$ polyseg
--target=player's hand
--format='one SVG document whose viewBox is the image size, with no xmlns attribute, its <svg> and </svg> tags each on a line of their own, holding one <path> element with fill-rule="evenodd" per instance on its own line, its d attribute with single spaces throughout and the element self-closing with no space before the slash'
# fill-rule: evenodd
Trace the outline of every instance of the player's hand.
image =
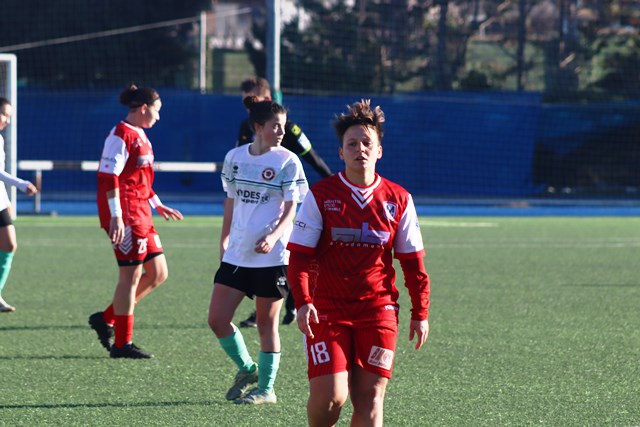
<svg viewBox="0 0 640 427">
<path fill-rule="evenodd" d="M 167 221 L 171 219 L 178 221 L 183 219 L 183 215 L 177 209 L 173 209 L 167 206 L 163 205 L 160 205 L 156 207 L 156 212 L 163 217 Z"/>
<path fill-rule="evenodd" d="M 313 304 L 306 304 L 298 309 L 296 317 L 299 329 L 302 333 L 310 338 L 314 338 L 311 328 L 311 323 L 319 324 L 319 321 L 317 311 Z"/>
<path fill-rule="evenodd" d="M 420 349 L 427 339 L 429 332 L 429 324 L 428 320 L 411 320 L 410 325 L 409 341 L 412 341 L 415 335 L 417 339 L 415 346 L 416 350 Z"/>
<path fill-rule="evenodd" d="M 256 253 L 261 253 L 265 254 L 270 252 L 274 247 L 277 240 L 273 235 L 267 235 L 257 241 L 254 249 Z"/>
<path fill-rule="evenodd" d="M 112 217 L 110 221 L 109 236 L 113 244 L 117 245 L 121 243 L 124 238 L 125 230 L 124 223 L 121 217 Z"/>
<path fill-rule="evenodd" d="M 31 196 L 37 193 L 38 191 L 37 187 L 33 184 L 30 182 L 28 182 L 27 185 L 25 192 L 27 195 Z"/>
</svg>

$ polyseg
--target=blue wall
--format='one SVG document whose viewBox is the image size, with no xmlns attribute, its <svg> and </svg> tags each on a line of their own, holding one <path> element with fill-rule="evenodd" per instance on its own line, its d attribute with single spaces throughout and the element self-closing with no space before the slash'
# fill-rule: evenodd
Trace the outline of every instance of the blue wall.
<svg viewBox="0 0 640 427">
<path fill-rule="evenodd" d="M 372 102 L 381 105 L 387 118 L 383 158 L 378 164 L 379 173 L 400 183 L 417 196 L 523 196 L 532 194 L 532 158 L 543 108 L 538 94 L 491 93 L 487 94 L 452 93 L 431 93 L 421 96 L 375 97 Z M 126 111 L 118 102 L 118 91 L 57 93 L 21 90 L 19 94 L 18 154 L 20 160 L 99 160 L 105 136 L 114 125 L 125 116 Z M 247 115 L 238 96 L 204 95 L 195 92 L 160 89 L 163 102 L 160 122 L 147 132 L 153 144 L 157 161 L 222 161 L 226 152 L 235 145 L 238 123 Z M 300 124 L 315 148 L 335 172 L 342 167 L 337 155 L 338 142 L 330 123 L 335 115 L 359 97 L 312 97 L 286 96 L 284 104 L 291 110 L 290 118 Z M 221 192 L 219 175 L 188 173 L 157 173 L 155 188 L 160 193 L 186 193 Z M 72 191 L 92 192 L 95 187 L 95 177 L 88 172 L 46 172 L 43 192 Z M 311 182 L 319 179 L 312 169 L 306 168 Z"/>
</svg>

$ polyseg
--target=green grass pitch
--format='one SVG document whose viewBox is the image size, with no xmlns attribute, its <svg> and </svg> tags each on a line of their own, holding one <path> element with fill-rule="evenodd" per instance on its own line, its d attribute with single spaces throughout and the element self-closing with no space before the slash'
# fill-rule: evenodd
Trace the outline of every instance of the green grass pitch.
<svg viewBox="0 0 640 427">
<path fill-rule="evenodd" d="M 432 279 L 431 331 L 426 347 L 417 353 L 407 338 L 409 301 L 401 279 L 401 324 L 394 376 L 387 390 L 385 414 L 386 426 L 632 426 L 640 423 L 640 218 L 425 218 L 421 220 L 427 248 L 427 267 Z M 301 335 L 294 325 L 280 327 L 284 353 L 276 387 L 279 404 L 253 407 L 237 406 L 223 399 L 235 371 L 210 332 L 206 322 L 213 275 L 218 265 L 219 218 L 195 217 L 176 224 L 156 221 L 171 269 L 168 281 L 137 306 L 134 342 L 157 355 L 153 360 L 111 360 L 87 325 L 88 315 L 109 305 L 118 272 L 106 235 L 98 228 L 96 217 L 20 217 L 16 222 L 19 247 L 3 297 L 18 308 L 16 313 L 0 315 L 0 426 L 103 426 L 124 425 L 155 426 L 305 426 L 307 383 Z M 242 330 L 251 353 L 257 358 L 258 339 L 256 330 Z M 236 322 L 248 315 L 252 304 L 246 299 L 237 312 Z M 347 426 L 351 411 L 347 404 L 338 425 Z"/>
</svg>

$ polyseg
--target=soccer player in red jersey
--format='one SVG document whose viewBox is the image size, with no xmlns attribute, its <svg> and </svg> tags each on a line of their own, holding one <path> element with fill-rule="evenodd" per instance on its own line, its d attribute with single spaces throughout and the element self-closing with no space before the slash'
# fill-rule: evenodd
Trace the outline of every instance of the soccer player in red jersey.
<svg viewBox="0 0 640 427">
<path fill-rule="evenodd" d="M 383 405 L 387 381 L 391 378 L 398 331 L 398 290 L 395 285 L 394 257 L 400 261 L 412 304 L 409 339 L 417 338 L 415 348 L 419 349 L 426 341 L 429 329 L 428 316 L 430 283 L 423 261 L 424 249 L 416 211 L 411 195 L 401 186 L 376 174 L 376 162 L 381 158 L 384 114 L 380 107 L 371 108 L 369 99 L 351 105 L 347 112 L 338 116 L 334 124 L 340 142 L 339 155 L 346 165 L 344 170 L 313 185 L 299 209 L 288 246 L 290 251 L 289 280 L 296 304 L 298 326 L 305 336 L 310 394 L 307 407 L 308 421 L 311 427 L 334 426 L 349 395 L 353 406 L 351 425 L 364 426 L 383 426 Z"/>
<path fill-rule="evenodd" d="M 120 94 L 120 103 L 130 109 L 127 117 L 113 128 L 106 138 L 97 176 L 98 185 L 97 196 L 98 212 L 101 226 L 107 233 L 112 243 L 119 268 L 119 277 L 112 304 L 103 312 L 97 312 L 90 316 L 89 323 L 96 332 L 103 346 L 109 350 L 111 358 L 152 358 L 152 354 L 141 349 L 132 343 L 135 304 L 168 278 L 168 268 L 159 237 L 153 225 L 151 206 L 166 220 L 180 220 L 184 217 L 179 211 L 163 205 L 152 188 L 154 173 L 153 167 L 154 157 L 152 146 L 144 131 L 145 127 L 150 129 L 159 119 L 159 112 L 162 105 L 158 92 L 151 88 L 130 86 Z"/>
</svg>

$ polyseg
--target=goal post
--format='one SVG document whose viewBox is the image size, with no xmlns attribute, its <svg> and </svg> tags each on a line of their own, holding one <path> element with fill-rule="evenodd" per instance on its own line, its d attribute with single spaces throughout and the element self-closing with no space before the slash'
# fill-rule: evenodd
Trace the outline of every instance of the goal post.
<svg viewBox="0 0 640 427">
<path fill-rule="evenodd" d="M 0 53 L 0 96 L 9 100 L 13 108 L 13 112 L 10 125 L 5 130 L 3 135 L 5 142 L 6 166 L 6 171 L 15 176 L 17 173 L 17 120 L 18 116 L 17 85 L 17 58 L 15 54 Z M 17 210 L 17 190 L 15 186 L 7 186 L 7 189 L 13 209 L 13 214 L 15 217 Z"/>
</svg>

